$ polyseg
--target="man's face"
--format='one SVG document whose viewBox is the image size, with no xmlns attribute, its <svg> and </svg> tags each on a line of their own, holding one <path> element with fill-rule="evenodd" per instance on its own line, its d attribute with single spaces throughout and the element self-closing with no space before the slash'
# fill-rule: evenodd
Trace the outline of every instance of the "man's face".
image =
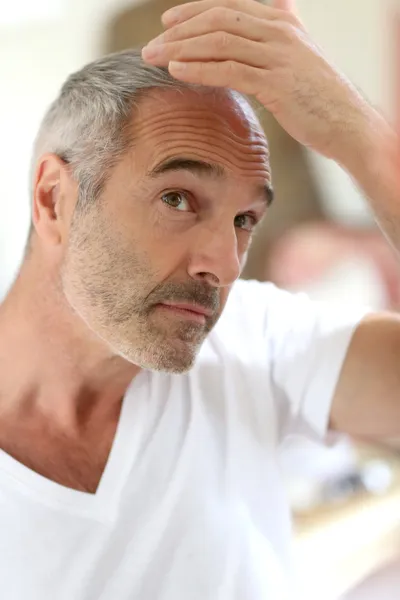
<svg viewBox="0 0 400 600">
<path fill-rule="evenodd" d="M 76 212 L 72 221 L 69 244 L 62 273 L 63 289 L 72 307 L 84 320 L 115 352 L 141 367 L 172 372 L 183 372 L 193 365 L 198 349 L 219 318 L 233 283 L 238 277 L 243 266 L 253 230 L 264 214 L 268 203 L 269 166 L 266 140 L 249 107 L 226 93 L 201 95 L 193 91 L 179 92 L 172 91 L 156 91 L 143 99 L 133 120 L 134 146 L 112 170 L 101 197 L 86 213 Z"/>
</svg>

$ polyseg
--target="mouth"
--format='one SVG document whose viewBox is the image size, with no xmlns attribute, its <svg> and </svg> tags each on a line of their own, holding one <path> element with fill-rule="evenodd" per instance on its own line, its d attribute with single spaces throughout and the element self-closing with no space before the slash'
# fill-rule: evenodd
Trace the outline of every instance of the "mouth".
<svg viewBox="0 0 400 600">
<path fill-rule="evenodd" d="M 201 305 L 188 303 L 170 303 L 166 302 L 156 305 L 161 309 L 177 316 L 205 325 L 208 317 L 209 319 L 213 314 L 211 310 Z"/>
</svg>

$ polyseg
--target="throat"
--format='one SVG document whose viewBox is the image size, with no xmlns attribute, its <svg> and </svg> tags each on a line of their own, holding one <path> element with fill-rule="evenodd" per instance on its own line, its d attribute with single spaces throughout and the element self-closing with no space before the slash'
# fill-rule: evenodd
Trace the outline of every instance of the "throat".
<svg viewBox="0 0 400 600">
<path fill-rule="evenodd" d="M 13 458 L 26 467 L 49 480 L 68 488 L 93 494 L 96 492 L 106 467 L 116 434 L 119 418 L 119 413 L 117 417 L 90 424 L 78 434 L 70 435 L 57 429 L 53 424 L 38 418 L 12 422 L 0 421 L 0 448 Z"/>
</svg>

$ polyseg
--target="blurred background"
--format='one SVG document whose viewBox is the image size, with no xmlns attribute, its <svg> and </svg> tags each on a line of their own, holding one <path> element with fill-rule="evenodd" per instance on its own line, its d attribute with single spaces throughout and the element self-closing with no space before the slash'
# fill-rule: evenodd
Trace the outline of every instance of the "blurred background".
<svg viewBox="0 0 400 600">
<path fill-rule="evenodd" d="M 16 273 L 23 252 L 30 219 L 29 166 L 32 145 L 41 117 L 68 74 L 100 55 L 145 43 L 161 31 L 160 15 L 177 2 L 170 0 L 149 0 L 145 2 L 120 0 L 0 0 L 0 262 L 0 298 L 4 296 Z M 304 595 L 309 600 L 392 600 L 400 598 L 400 445 L 395 439 L 379 445 L 363 440 L 340 439 L 327 450 L 301 441 L 291 441 L 282 451 L 282 463 L 294 516 L 294 554 Z M 365 304 L 375 308 L 397 308 L 400 304 L 400 270 L 392 252 L 377 229 L 365 202 L 348 176 L 333 163 L 303 149 L 284 132 L 267 113 L 259 113 L 270 142 L 272 168 L 276 199 L 263 228 L 254 242 L 243 277 L 270 280 L 290 290 L 305 290 L 314 298 L 343 304 L 344 310 L 350 304 Z M 298 0 L 298 10 L 306 26 L 333 62 L 344 71 L 368 98 L 391 118 L 396 102 L 394 87 L 394 0 Z"/>
</svg>

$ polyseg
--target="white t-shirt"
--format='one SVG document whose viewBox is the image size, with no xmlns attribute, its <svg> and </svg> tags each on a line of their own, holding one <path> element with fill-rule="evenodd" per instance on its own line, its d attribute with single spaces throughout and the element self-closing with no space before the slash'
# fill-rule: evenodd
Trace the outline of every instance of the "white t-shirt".
<svg viewBox="0 0 400 600">
<path fill-rule="evenodd" d="M 142 371 L 127 390 L 113 447 L 97 492 L 92 495 L 61 486 L 26 468 L 4 452 L 0 452 L 0 598 L 6 600 L 281 600 L 287 597 L 285 589 L 289 565 L 290 519 L 278 465 L 279 446 L 286 436 L 298 433 L 321 440 L 325 437 L 332 396 L 353 329 L 362 316 L 361 311 L 356 315 L 313 304 L 305 296 L 294 296 L 267 284 L 239 281 L 234 287 L 222 318 L 203 346 L 194 369 L 181 376 Z"/>
</svg>

